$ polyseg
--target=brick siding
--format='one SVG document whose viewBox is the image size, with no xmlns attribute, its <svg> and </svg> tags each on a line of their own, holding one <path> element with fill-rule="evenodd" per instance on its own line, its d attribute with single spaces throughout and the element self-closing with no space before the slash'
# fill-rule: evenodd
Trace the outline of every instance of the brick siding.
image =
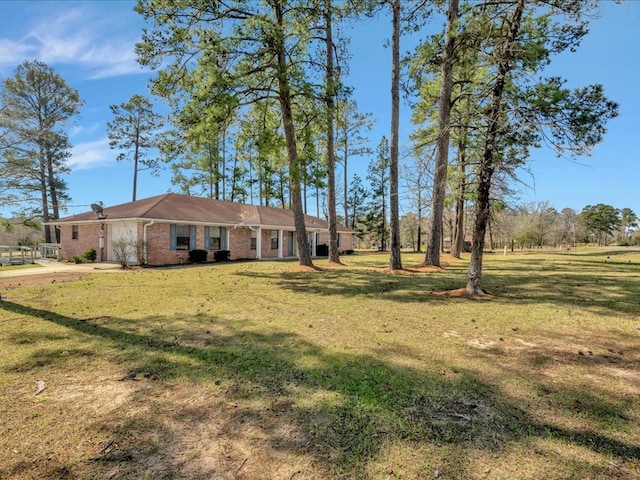
<svg viewBox="0 0 640 480">
<path fill-rule="evenodd" d="M 72 239 L 72 224 L 64 224 L 60 226 L 61 249 L 60 254 L 60 260 L 71 260 L 74 255 L 80 256 L 91 248 L 95 249 L 98 255 L 96 261 L 107 261 L 108 244 L 110 237 L 109 232 L 110 224 L 105 222 L 103 231 L 104 249 L 100 248 L 99 243 L 101 224 L 78 224 L 78 239 Z M 170 250 L 170 223 L 155 223 L 147 227 L 147 257 L 149 265 L 163 265 L 188 263 L 189 255 L 189 250 Z M 256 250 L 251 248 L 252 231 L 247 226 L 237 228 L 228 228 L 230 259 L 256 259 Z M 263 229 L 261 233 L 261 257 L 265 259 L 278 258 L 278 249 L 271 249 L 271 230 Z M 204 249 L 205 243 L 205 225 L 196 225 L 196 249 Z M 340 251 L 352 249 L 353 235 L 349 233 L 340 233 Z M 282 253 L 285 258 L 289 251 L 289 232 L 285 230 L 282 234 Z M 142 239 L 144 235 L 144 223 L 137 223 L 137 239 Z M 320 232 L 318 244 L 328 243 L 328 232 Z M 296 233 L 292 237 L 294 245 L 293 252 L 297 254 Z M 209 250 L 208 260 L 213 260 L 213 250 Z"/>
</svg>

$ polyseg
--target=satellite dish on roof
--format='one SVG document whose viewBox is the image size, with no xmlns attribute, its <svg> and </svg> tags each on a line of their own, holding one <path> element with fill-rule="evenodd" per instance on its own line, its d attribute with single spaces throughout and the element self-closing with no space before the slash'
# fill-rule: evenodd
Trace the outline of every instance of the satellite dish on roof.
<svg viewBox="0 0 640 480">
<path fill-rule="evenodd" d="M 95 213 L 99 214 L 103 212 L 103 208 L 101 205 L 93 203 L 92 205 L 91 203 L 91 208 Z"/>
<path fill-rule="evenodd" d="M 97 217 L 101 219 L 106 217 L 103 214 L 103 208 L 101 205 L 94 203 L 92 204 L 91 205 L 91 209 L 95 212 Z"/>
</svg>

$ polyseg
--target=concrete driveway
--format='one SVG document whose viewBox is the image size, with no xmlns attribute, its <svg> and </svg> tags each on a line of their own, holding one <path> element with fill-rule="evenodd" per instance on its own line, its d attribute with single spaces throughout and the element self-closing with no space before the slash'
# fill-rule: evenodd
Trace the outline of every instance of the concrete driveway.
<svg viewBox="0 0 640 480">
<path fill-rule="evenodd" d="M 66 272 L 83 272 L 87 273 L 104 272 L 115 272 L 122 271 L 120 263 L 85 263 L 79 264 L 49 261 L 36 261 L 36 266 L 29 268 L 13 268 L 5 266 L 0 267 L 0 278 L 14 277 L 36 275 L 57 273 Z"/>
</svg>

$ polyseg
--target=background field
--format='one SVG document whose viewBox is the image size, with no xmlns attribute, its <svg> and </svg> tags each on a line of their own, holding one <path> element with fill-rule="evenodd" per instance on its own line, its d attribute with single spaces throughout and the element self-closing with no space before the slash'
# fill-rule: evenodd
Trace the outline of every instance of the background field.
<svg viewBox="0 0 640 480">
<path fill-rule="evenodd" d="M 79 272 L 0 278 L 0 478 L 23 479 L 329 479 L 571 479 L 640 478 L 640 252 L 594 249 L 574 252 L 522 252 L 485 256 L 485 288 L 494 294 L 488 299 L 445 298 L 434 293 L 465 286 L 467 261 L 447 258 L 444 271 L 391 275 L 385 271 L 388 255 L 366 254 L 344 257 L 345 266 L 332 267 L 319 260 L 320 271 L 300 271 L 293 262 L 236 262 L 167 269 L 141 269 L 113 273 Z M 418 265 L 423 256 L 404 254 L 405 266 Z"/>
</svg>

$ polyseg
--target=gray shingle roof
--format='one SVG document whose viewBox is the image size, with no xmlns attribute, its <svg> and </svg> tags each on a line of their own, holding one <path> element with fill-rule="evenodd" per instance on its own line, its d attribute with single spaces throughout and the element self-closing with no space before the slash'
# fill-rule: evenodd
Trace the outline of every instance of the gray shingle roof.
<svg viewBox="0 0 640 480">
<path fill-rule="evenodd" d="M 95 212 L 91 211 L 62 218 L 50 222 L 51 224 L 108 222 L 117 221 L 158 221 L 174 223 L 236 225 L 294 228 L 293 211 L 289 210 L 189 196 L 172 193 L 165 194 L 114 206 L 104 206 L 102 214 L 104 218 L 98 218 Z M 305 215 L 305 224 L 307 229 L 328 229 L 328 222 L 313 216 Z M 338 225 L 338 231 L 351 232 L 348 228 Z"/>
</svg>

